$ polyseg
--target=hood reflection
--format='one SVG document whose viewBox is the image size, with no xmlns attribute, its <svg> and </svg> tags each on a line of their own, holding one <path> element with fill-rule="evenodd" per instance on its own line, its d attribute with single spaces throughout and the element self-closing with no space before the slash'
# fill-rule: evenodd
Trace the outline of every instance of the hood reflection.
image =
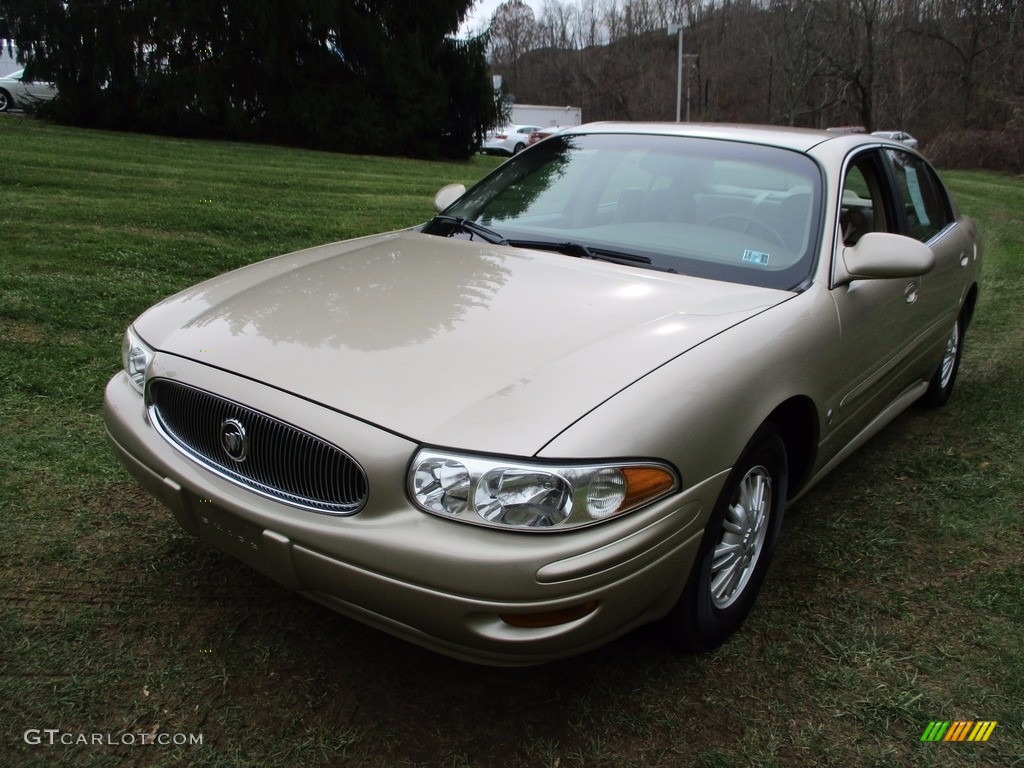
<svg viewBox="0 0 1024 768">
<path fill-rule="evenodd" d="M 258 336 L 275 343 L 299 344 L 309 347 L 343 347 L 365 351 L 379 351 L 420 344 L 455 327 L 470 309 L 486 307 L 508 278 L 509 270 L 503 266 L 504 257 L 472 247 L 460 248 L 458 242 L 422 235 L 407 235 L 299 267 L 251 287 L 211 307 L 192 321 L 191 328 L 206 328 L 223 322 L 232 336 Z M 220 277 L 219 292 L 227 288 L 234 275 Z M 439 247 L 424 247 L 423 239 L 436 240 Z M 416 247 L 408 247 L 407 237 L 417 237 Z"/>
</svg>

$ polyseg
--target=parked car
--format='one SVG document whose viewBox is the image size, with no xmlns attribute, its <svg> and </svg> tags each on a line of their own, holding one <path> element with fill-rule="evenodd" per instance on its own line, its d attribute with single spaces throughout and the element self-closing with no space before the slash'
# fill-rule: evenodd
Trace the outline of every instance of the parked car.
<svg viewBox="0 0 1024 768">
<path fill-rule="evenodd" d="M 8 111 L 10 108 L 31 106 L 44 101 L 52 100 L 57 94 L 57 89 L 50 83 L 23 80 L 24 68 L 0 78 L 0 112 Z"/>
<path fill-rule="evenodd" d="M 917 149 L 919 145 L 918 141 L 913 136 L 903 131 L 874 131 L 872 135 L 889 139 L 903 143 L 912 148 Z"/>
<path fill-rule="evenodd" d="M 958 211 L 935 171 L 917 152 L 864 135 L 743 127 L 610 123 L 569 129 L 510 159 L 469 190 L 448 185 L 434 198 L 439 214 L 422 226 L 303 250 L 221 275 L 164 300 L 135 319 L 124 336 L 123 369 L 107 385 L 103 417 L 115 451 L 138 481 L 167 505 L 184 529 L 325 606 L 439 652 L 483 664 L 535 664 L 591 649 L 655 619 L 682 649 L 711 650 L 739 629 L 754 603 L 778 540 L 786 507 L 913 402 L 938 407 L 950 399 L 979 290 L 980 257 L 976 224 Z"/>
<path fill-rule="evenodd" d="M 551 126 L 544 128 L 539 128 L 530 133 L 528 143 L 528 145 L 533 145 L 540 141 L 558 133 L 566 129 L 560 126 Z"/>
<path fill-rule="evenodd" d="M 488 136 L 483 144 L 482 151 L 487 154 L 514 155 L 526 148 L 529 142 L 529 136 L 539 126 L 529 125 L 512 125 L 499 129 Z"/>
</svg>

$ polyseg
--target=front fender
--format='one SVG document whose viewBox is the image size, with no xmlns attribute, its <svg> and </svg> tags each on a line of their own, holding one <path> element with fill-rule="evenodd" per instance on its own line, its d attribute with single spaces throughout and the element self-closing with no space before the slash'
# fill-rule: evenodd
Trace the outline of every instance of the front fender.
<svg viewBox="0 0 1024 768">
<path fill-rule="evenodd" d="M 658 458 L 672 462 L 680 472 L 686 488 L 731 468 L 752 435 L 779 405 L 799 396 L 811 400 L 819 423 L 824 419 L 823 405 L 828 399 L 831 352 L 838 349 L 839 321 L 826 291 L 812 288 L 732 327 L 662 365 L 584 416 L 546 445 L 539 455 L 546 458 L 607 458 L 607 446 L 613 444 L 627 456 Z"/>
</svg>

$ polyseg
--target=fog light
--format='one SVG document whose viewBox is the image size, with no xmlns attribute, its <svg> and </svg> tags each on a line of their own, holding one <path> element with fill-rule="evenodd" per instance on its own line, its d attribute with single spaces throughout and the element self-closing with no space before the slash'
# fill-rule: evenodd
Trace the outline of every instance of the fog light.
<svg viewBox="0 0 1024 768">
<path fill-rule="evenodd" d="M 587 493 L 587 510 L 592 518 L 601 519 L 614 514 L 620 509 L 627 495 L 627 483 L 625 475 L 621 469 L 611 467 L 597 471 L 590 481 Z"/>
</svg>

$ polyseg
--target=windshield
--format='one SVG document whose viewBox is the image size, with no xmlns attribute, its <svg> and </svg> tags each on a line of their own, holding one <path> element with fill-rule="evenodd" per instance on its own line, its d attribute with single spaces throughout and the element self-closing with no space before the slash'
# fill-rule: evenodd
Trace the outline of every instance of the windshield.
<svg viewBox="0 0 1024 768">
<path fill-rule="evenodd" d="M 815 163 L 802 154 L 778 148 L 712 139 L 649 135 L 587 134 L 552 137 L 506 163 L 471 189 L 444 212 L 448 227 L 427 225 L 428 234 L 454 235 L 452 221 L 479 225 L 476 230 L 494 235 L 489 240 L 527 247 L 567 245 L 563 252 L 606 254 L 666 271 L 765 287 L 793 290 L 809 282 L 820 225 L 821 175 Z"/>
</svg>

